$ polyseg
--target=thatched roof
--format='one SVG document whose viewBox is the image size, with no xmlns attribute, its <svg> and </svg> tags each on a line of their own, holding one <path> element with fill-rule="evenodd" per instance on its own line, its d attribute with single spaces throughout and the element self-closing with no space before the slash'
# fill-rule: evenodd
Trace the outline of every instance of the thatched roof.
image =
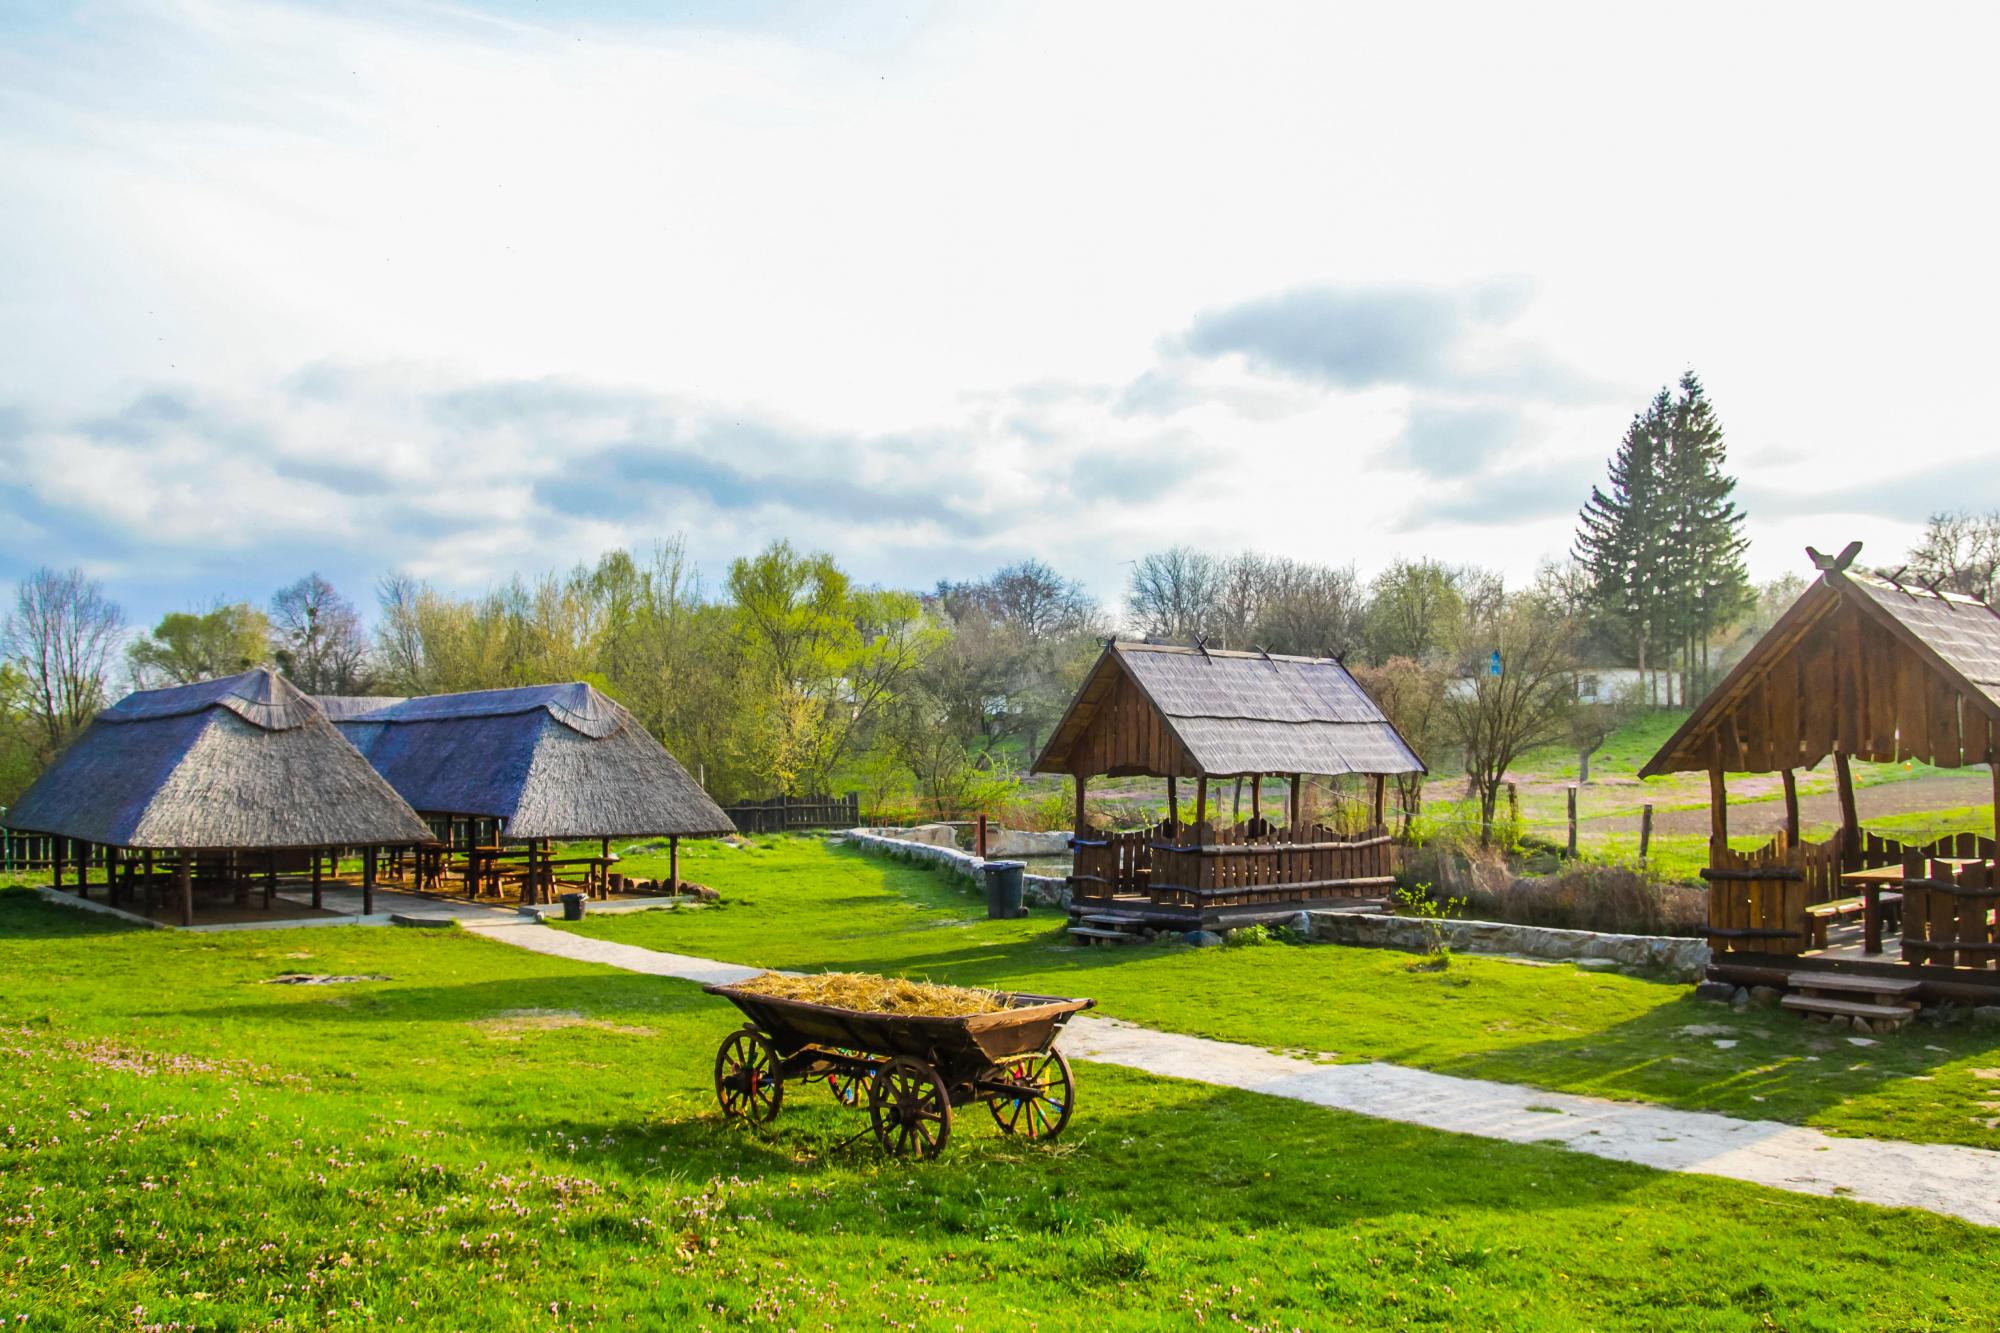
<svg viewBox="0 0 2000 1333">
<path fill-rule="evenodd" d="M 235 677 L 133 694 L 103 712 L 6 813 L 11 828 L 130 848 L 231 849 L 393 845 L 430 842 L 432 833 L 304 694 L 265 667 Z"/>
<path fill-rule="evenodd" d="M 1941 767 L 1987 762 L 2000 750 L 2000 614 L 1981 601 L 1834 567 L 1826 570 L 1715 688 L 1640 772 L 1640 776 L 1703 770 L 1718 762 L 1728 771 L 1764 771 L 1811 766 L 1835 750 L 1882 763 L 1917 757 Z"/>
<path fill-rule="evenodd" d="M 404 702 L 405 696 L 352 696 L 322 695 L 314 697 L 314 701 L 330 721 L 339 723 Z"/>
<path fill-rule="evenodd" d="M 1394 774 L 1425 771 L 1423 764 L 1338 660 L 1117 641 L 1107 646 L 1035 764 L 1034 771 L 1121 775 L 1226 776 L 1263 773 Z"/>
<path fill-rule="evenodd" d="M 628 711 L 590 685 L 577 683 L 412 698 L 348 718 L 338 725 L 414 808 L 431 815 L 469 815 L 502 819 L 505 837 L 521 839 L 727 834 L 736 831 L 725 813 Z"/>
</svg>

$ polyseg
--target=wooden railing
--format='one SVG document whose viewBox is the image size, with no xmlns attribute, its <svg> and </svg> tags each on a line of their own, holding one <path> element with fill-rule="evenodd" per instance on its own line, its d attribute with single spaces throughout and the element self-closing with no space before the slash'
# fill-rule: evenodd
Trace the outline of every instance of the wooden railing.
<svg viewBox="0 0 2000 1333">
<path fill-rule="evenodd" d="M 1792 844 L 1782 831 L 1764 846 L 1747 853 L 1726 849 L 1711 853 L 1711 866 L 1701 872 L 1709 887 L 1709 942 L 1712 952 L 1744 951 L 1795 956 L 1807 947 L 1810 937 L 1805 908 L 1841 896 L 1841 834 L 1819 844 Z"/>
<path fill-rule="evenodd" d="M 104 846 L 80 844 L 74 840 L 45 834 L 21 832 L 9 829 L 0 829 L 0 871 L 19 871 L 49 869 L 53 867 L 58 841 L 66 867 L 74 867 L 81 849 L 92 867 L 101 867 L 107 864 L 108 851 Z"/>
<path fill-rule="evenodd" d="M 2000 938 L 1996 938 L 1995 914 L 2000 905 L 2000 887 L 1993 867 L 1987 860 L 1948 861 L 1911 854 L 1904 863 L 1901 952 L 1904 962 L 1983 971 L 2000 967 Z M 1968 855 L 1977 855 L 1977 848 L 1967 848 Z"/>
<path fill-rule="evenodd" d="M 1096 901 L 1141 894 L 1157 906 L 1197 910 L 1222 906 L 1248 906 L 1348 896 L 1375 896 L 1393 885 L 1394 850 L 1390 836 L 1379 827 L 1351 839 L 1319 824 L 1297 831 L 1272 827 L 1262 819 L 1231 826 L 1162 824 L 1147 829 L 1074 838 L 1073 897 Z"/>
<path fill-rule="evenodd" d="M 1848 870 L 1889 866 L 1907 866 L 1912 857 L 1927 861 L 1933 859 L 1994 859 L 1996 845 L 1993 839 L 1969 832 L 1946 835 L 1928 844 L 1917 845 L 1907 844 L 1863 830 L 1858 851 Z"/>
</svg>

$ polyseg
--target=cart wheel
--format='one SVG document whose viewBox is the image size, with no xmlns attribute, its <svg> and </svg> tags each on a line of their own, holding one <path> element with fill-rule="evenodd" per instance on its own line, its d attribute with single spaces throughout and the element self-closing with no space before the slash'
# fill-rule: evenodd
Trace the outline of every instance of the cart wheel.
<svg viewBox="0 0 2000 1333">
<path fill-rule="evenodd" d="M 869 1109 L 874 1132 L 883 1149 L 896 1156 L 936 1157 L 948 1143 L 951 1127 L 951 1106 L 941 1078 L 929 1064 L 907 1057 L 893 1057 L 874 1074 L 869 1086 Z"/>
<path fill-rule="evenodd" d="M 715 1068 L 715 1084 L 718 1101 L 725 1117 L 746 1119 L 754 1123 L 765 1123 L 776 1117 L 783 1101 L 783 1084 L 777 1054 L 771 1042 L 760 1032 L 748 1028 L 738 1030 L 725 1039 L 718 1052 Z"/>
<path fill-rule="evenodd" d="M 1002 1095 L 988 1101 L 988 1107 L 1001 1130 L 1010 1134 L 1018 1133 L 1032 1140 L 1046 1141 L 1055 1139 L 1067 1125 L 1073 1108 L 1074 1088 L 1073 1075 L 1066 1059 L 1060 1052 L 1053 1051 L 1023 1057 L 1001 1067 L 1002 1078 L 1015 1085 L 1039 1091 L 1040 1096 L 1013 1098 Z"/>
<path fill-rule="evenodd" d="M 843 1106 L 854 1107 L 860 1103 L 864 1086 L 868 1080 L 867 1075 L 857 1075 L 837 1071 L 826 1074 L 825 1081 L 829 1090 Z M 834 1054 L 858 1057 L 859 1053 L 843 1048 L 836 1048 Z"/>
</svg>

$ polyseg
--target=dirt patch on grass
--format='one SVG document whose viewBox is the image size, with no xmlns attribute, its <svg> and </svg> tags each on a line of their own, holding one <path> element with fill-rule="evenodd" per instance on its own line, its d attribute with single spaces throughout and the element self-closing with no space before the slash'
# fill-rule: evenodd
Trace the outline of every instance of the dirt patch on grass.
<svg viewBox="0 0 2000 1333">
<path fill-rule="evenodd" d="M 1856 791 L 1857 815 L 1863 823 L 1878 818 L 1979 805 L 1992 800 L 1991 776 L 1979 772 L 1963 775 L 1935 775 L 1861 788 Z M 1784 825 L 1783 801 L 1736 804 L 1745 797 L 1762 794 L 1747 780 L 1731 781 L 1730 825 L 1732 834 L 1774 833 Z M 1656 811 L 1654 830 L 1656 836 L 1708 834 L 1710 813 L 1703 809 Z M 1801 794 L 1801 819 L 1804 824 L 1838 824 L 1841 818 L 1836 794 Z M 1585 834 L 1637 833 L 1640 821 L 1637 815 L 1594 817 L 1579 821 Z"/>
<path fill-rule="evenodd" d="M 541 1009 L 505 1010 L 488 1018 L 473 1021 L 472 1026 L 491 1038 L 506 1040 L 519 1040 L 524 1034 L 574 1028 L 583 1028 L 629 1036 L 656 1036 L 654 1029 L 637 1025 L 621 1025 L 587 1017 L 576 1011 Z"/>
</svg>

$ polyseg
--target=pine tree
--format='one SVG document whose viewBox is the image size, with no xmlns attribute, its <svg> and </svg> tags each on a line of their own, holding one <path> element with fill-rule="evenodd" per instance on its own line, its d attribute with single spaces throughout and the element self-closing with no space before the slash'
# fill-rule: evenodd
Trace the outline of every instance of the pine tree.
<svg viewBox="0 0 2000 1333">
<path fill-rule="evenodd" d="M 1663 388 L 1644 412 L 1635 416 L 1609 465 L 1608 490 L 1595 486 L 1581 514 L 1575 553 L 1589 575 L 1597 612 L 1631 648 L 1642 680 L 1647 680 L 1649 650 L 1665 641 L 1667 607 L 1661 594 L 1660 571 L 1669 554 L 1661 490 L 1673 403 Z"/>
<path fill-rule="evenodd" d="M 1683 702 L 1690 702 L 1705 685 L 1712 635 L 1738 619 L 1750 606 L 1751 592 L 1742 556 L 1748 544 L 1742 530 L 1745 517 L 1732 500 L 1736 480 L 1725 472 L 1726 453 L 1721 426 L 1697 376 L 1690 370 L 1680 378 L 1662 467 L 1668 531 L 1673 538 L 1665 567 L 1671 618 L 1681 649 Z"/>
</svg>

